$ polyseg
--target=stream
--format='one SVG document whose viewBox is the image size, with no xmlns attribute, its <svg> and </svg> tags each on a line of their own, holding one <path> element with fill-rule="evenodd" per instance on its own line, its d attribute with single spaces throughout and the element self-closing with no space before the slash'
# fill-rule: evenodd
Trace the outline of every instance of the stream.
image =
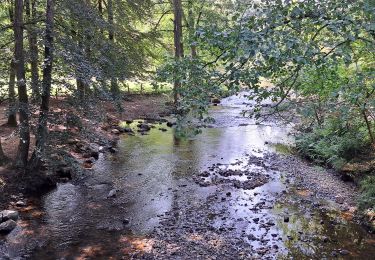
<svg viewBox="0 0 375 260">
<path fill-rule="evenodd" d="M 359 225 L 344 216 L 335 203 L 321 198 L 309 197 L 294 184 L 295 175 L 277 167 L 278 158 L 285 152 L 283 148 L 293 144 L 292 126 L 268 122 L 257 124 L 251 119 L 242 117 L 240 113 L 250 103 L 244 93 L 223 99 L 220 105 L 211 108 L 210 114 L 216 121 L 201 129 L 202 133 L 190 138 L 175 138 L 174 130 L 163 123 L 156 123 L 149 133 L 132 136 L 122 135 L 115 154 L 102 154 L 92 170 L 76 182 L 60 183 L 57 188 L 49 193 L 22 212 L 18 227 L 4 239 L 0 240 L 0 259 L 229 259 L 373 259 L 375 252 L 375 237 L 367 232 Z M 136 129 L 138 121 L 128 126 Z"/>
</svg>

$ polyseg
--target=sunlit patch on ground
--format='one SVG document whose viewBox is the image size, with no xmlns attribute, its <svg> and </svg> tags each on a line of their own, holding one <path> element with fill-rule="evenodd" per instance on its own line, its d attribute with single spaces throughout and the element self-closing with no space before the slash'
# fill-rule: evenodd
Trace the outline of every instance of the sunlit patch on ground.
<svg viewBox="0 0 375 260">
<path fill-rule="evenodd" d="M 4 187 L 6 185 L 5 181 L 1 178 L 0 179 L 0 188 Z"/>
<path fill-rule="evenodd" d="M 84 247 L 81 251 L 81 255 L 74 259 L 79 260 L 85 260 L 88 258 L 95 257 L 100 255 L 103 253 L 103 249 L 102 246 L 98 245 L 94 245 L 96 246 L 90 246 Z"/>
<path fill-rule="evenodd" d="M 348 221 L 351 221 L 352 220 L 354 216 L 352 212 L 345 211 L 347 212 L 341 212 L 341 214 L 340 214 L 342 218 Z"/>
<path fill-rule="evenodd" d="M 311 191 L 307 190 L 297 190 L 296 193 L 301 196 L 306 197 L 310 196 L 312 194 Z"/>
<path fill-rule="evenodd" d="M 122 250 L 121 250 L 123 254 L 127 255 L 130 253 L 136 252 L 147 253 L 151 252 L 154 244 L 156 242 L 152 239 L 139 238 L 135 237 L 131 237 L 121 236 L 119 240 L 119 242 L 122 246 Z"/>
<path fill-rule="evenodd" d="M 102 205 L 97 203 L 95 203 L 91 202 L 93 203 L 88 203 L 87 206 L 87 208 L 94 209 L 94 210 L 102 208 Z"/>
</svg>

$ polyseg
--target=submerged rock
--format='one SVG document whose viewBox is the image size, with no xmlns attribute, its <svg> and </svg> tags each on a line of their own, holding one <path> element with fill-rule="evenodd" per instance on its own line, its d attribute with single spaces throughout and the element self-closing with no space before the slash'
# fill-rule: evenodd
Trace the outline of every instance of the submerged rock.
<svg viewBox="0 0 375 260">
<path fill-rule="evenodd" d="M 148 124 L 142 123 L 140 124 L 137 125 L 137 126 L 140 130 L 141 131 L 150 131 L 151 129 L 151 128 Z"/>
<path fill-rule="evenodd" d="M 7 234 L 11 232 L 17 225 L 17 224 L 14 220 L 10 219 L 0 224 L 0 233 L 5 234 Z"/>
</svg>

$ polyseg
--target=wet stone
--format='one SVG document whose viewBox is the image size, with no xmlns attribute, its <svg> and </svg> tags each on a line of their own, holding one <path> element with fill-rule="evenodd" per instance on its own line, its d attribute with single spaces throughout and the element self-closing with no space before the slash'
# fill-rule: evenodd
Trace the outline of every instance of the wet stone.
<svg viewBox="0 0 375 260">
<path fill-rule="evenodd" d="M 19 215 L 17 211 L 11 210 L 4 210 L 0 212 L 0 223 L 8 220 L 12 220 L 17 221 L 19 217 Z"/>
<path fill-rule="evenodd" d="M 17 224 L 14 220 L 10 219 L 0 224 L 0 233 L 5 234 L 7 234 L 11 232 L 17 225 Z"/>
<path fill-rule="evenodd" d="M 112 198 L 116 197 L 117 193 L 117 190 L 116 189 L 112 189 L 108 194 L 107 198 L 108 196 L 108 198 Z"/>
<path fill-rule="evenodd" d="M 342 255 L 349 255 L 350 254 L 348 250 L 343 249 L 338 252 Z"/>
</svg>

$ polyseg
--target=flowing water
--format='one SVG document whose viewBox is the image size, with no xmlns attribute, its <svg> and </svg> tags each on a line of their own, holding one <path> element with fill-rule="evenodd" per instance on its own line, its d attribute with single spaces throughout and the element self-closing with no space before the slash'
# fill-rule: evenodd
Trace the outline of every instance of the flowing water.
<svg viewBox="0 0 375 260">
<path fill-rule="evenodd" d="M 94 169 L 77 182 L 59 184 L 57 188 L 23 213 L 19 226 L 0 243 L 0 259 L 129 259 L 135 251 L 152 251 L 150 242 L 154 232 L 174 210 L 204 205 L 203 212 L 212 228 L 230 227 L 227 232 L 243 238 L 245 244 L 255 252 L 254 256 L 262 258 L 258 251 L 268 245 L 270 249 L 262 256 L 272 258 L 286 258 L 305 259 L 331 257 L 342 248 L 350 252 L 338 256 L 346 258 L 371 259 L 375 254 L 374 238 L 358 225 L 339 217 L 339 213 L 329 208 L 323 212 L 300 200 L 288 185 L 283 174 L 275 169 L 247 161 L 249 157 L 262 158 L 269 153 L 278 152 L 278 144 L 292 144 L 293 140 L 289 133 L 292 127 L 269 122 L 265 124 L 256 124 L 253 120 L 241 117 L 240 112 L 247 107 L 248 100 L 242 94 L 224 99 L 220 105 L 211 109 L 210 113 L 216 122 L 202 129 L 202 133 L 191 138 L 175 138 L 174 129 L 158 123 L 147 135 L 123 136 L 118 145 L 118 153 L 102 155 L 96 163 Z M 233 181 L 244 182 L 252 176 L 246 175 L 230 176 L 219 178 L 211 174 L 200 180 L 209 184 L 200 186 L 192 178 L 209 169 L 213 164 L 222 170 L 240 170 L 267 176 L 267 181 L 250 189 L 239 189 L 229 185 Z M 229 191 L 232 199 L 217 202 L 218 194 Z M 286 211 L 290 218 L 288 222 L 282 221 Z M 116 196 L 108 198 L 109 193 L 116 189 Z M 288 200 L 278 200 L 282 193 Z M 332 220 L 339 221 L 332 228 Z M 251 220 L 260 218 L 260 223 Z M 159 128 L 168 129 L 163 132 Z M 170 256 L 165 259 L 175 258 Z"/>
</svg>

